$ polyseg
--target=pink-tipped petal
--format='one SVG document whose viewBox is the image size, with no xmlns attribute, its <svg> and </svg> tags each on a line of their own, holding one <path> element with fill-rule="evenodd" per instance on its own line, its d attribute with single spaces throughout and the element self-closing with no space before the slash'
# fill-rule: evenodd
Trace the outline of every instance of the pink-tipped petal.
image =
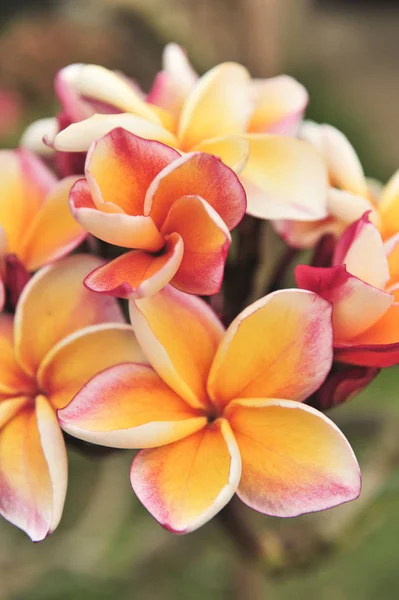
<svg viewBox="0 0 399 600">
<path fill-rule="evenodd" d="M 191 434 L 206 426 L 207 420 L 204 415 L 188 406 L 180 397 L 167 386 L 151 367 L 142 364 L 126 363 L 114 366 L 98 374 L 83 387 L 69 405 L 58 412 L 61 425 L 64 430 L 77 438 L 102 445 L 121 448 L 151 448 L 174 442 Z"/>
<path fill-rule="evenodd" d="M 131 251 L 120 256 L 103 266 L 96 269 L 87 276 L 84 281 L 86 287 L 94 292 L 124 298 L 141 298 L 152 295 L 162 289 L 173 279 L 181 264 L 184 251 L 184 244 L 179 234 L 174 233 L 165 236 L 165 247 L 156 255 L 140 250 Z"/>
<path fill-rule="evenodd" d="M 196 408 L 210 407 L 206 387 L 206 379 L 216 350 L 224 331 L 222 325 L 210 307 L 202 299 L 184 293 L 169 286 L 154 296 L 130 302 L 130 318 L 138 341 L 149 361 L 165 382 L 192 406 Z"/>
<path fill-rule="evenodd" d="M 321 413 L 306 405 L 289 400 L 265 399 L 237 399 L 230 404 L 226 412 L 242 457 L 242 475 L 237 494 L 250 507 L 268 515 L 282 517 L 293 517 L 305 513 L 323 510 L 354 499 L 359 495 L 361 487 L 360 470 L 354 454 L 347 440 L 334 423 Z"/>
<path fill-rule="evenodd" d="M 196 529 L 211 519 L 228 503 L 236 491 L 241 475 L 241 460 L 237 445 L 228 422 L 223 419 L 219 419 L 204 429 L 184 439 L 160 448 L 141 451 L 134 459 L 131 470 L 131 484 L 138 498 L 152 515 L 165 528 L 175 533 L 187 533 Z"/>
</svg>

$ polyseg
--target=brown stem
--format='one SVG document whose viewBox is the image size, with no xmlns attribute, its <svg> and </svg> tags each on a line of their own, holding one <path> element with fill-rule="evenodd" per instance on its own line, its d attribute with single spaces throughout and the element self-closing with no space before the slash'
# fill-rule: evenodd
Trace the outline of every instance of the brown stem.
<svg viewBox="0 0 399 600">
<path fill-rule="evenodd" d="M 263 549 L 261 541 L 244 520 L 238 506 L 234 499 L 218 514 L 219 522 L 227 533 L 231 540 L 242 557 L 247 561 L 254 563 L 259 562 L 263 555 Z"/>
</svg>

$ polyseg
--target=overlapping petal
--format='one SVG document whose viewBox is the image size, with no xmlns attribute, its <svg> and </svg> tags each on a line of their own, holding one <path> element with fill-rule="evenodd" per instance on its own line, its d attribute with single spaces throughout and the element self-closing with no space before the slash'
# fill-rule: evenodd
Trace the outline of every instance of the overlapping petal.
<svg viewBox="0 0 399 600">
<path fill-rule="evenodd" d="M 107 264 L 96 269 L 87 276 L 84 281 L 86 287 L 94 292 L 124 298 L 140 298 L 154 294 L 168 284 L 174 277 L 179 268 L 183 258 L 184 246 L 182 239 L 179 234 L 173 233 L 165 236 L 165 245 L 159 253 L 154 255 L 144 251 L 136 250 L 123 254 Z"/>
<path fill-rule="evenodd" d="M 134 459 L 131 471 L 131 481 L 134 492 L 150 513 L 166 528 L 176 533 L 187 533 L 196 529 L 209 520 L 227 504 L 237 489 L 241 473 L 241 459 L 234 436 L 227 421 L 220 419 L 198 432 L 177 442 L 159 448 L 141 451 Z"/>
<path fill-rule="evenodd" d="M 193 148 L 193 151 L 198 152 L 205 152 L 221 158 L 222 162 L 231 168 L 236 173 L 240 174 L 247 162 L 249 157 L 249 142 L 244 137 L 236 135 L 228 135 L 202 141 Z"/>
<path fill-rule="evenodd" d="M 378 206 L 378 210 L 381 220 L 380 228 L 382 236 L 385 239 L 399 232 L 399 170 L 391 178 L 383 190 L 379 199 Z"/>
<path fill-rule="evenodd" d="M 175 201 L 170 210 L 162 227 L 162 233 L 167 234 L 174 232 L 180 236 L 184 245 L 184 252 L 178 269 L 172 280 L 174 286 L 188 293 L 203 295 L 210 295 L 218 292 L 222 283 L 225 263 L 229 248 L 231 239 L 229 231 L 223 220 L 213 208 L 199 196 L 185 196 Z"/>
<path fill-rule="evenodd" d="M 25 531 L 33 541 L 40 541 L 55 529 L 60 519 L 64 503 L 67 483 L 67 460 L 63 438 L 54 411 L 43 396 L 38 396 L 35 401 L 27 400 L 25 405 L 0 431 L 0 480 L 2 492 L 0 498 L 0 514 L 12 523 Z"/>
<path fill-rule="evenodd" d="M 127 363 L 114 366 L 98 374 L 86 384 L 67 407 L 57 413 L 64 430 L 76 437 L 91 442 L 119 448 L 150 448 L 172 443 L 193 433 L 206 426 L 207 420 L 203 413 L 190 407 L 174 392 L 169 388 L 150 366 L 132 363 Z"/>
<path fill-rule="evenodd" d="M 289 517 L 325 509 L 354 499 L 359 495 L 361 484 L 359 467 L 349 443 L 333 422 L 319 412 L 306 405 L 294 401 L 273 399 L 263 400 L 257 399 L 237 399 L 228 406 L 226 413 L 238 445 L 242 460 L 242 475 L 237 493 L 244 502 L 254 509 L 272 516 Z"/>
<path fill-rule="evenodd" d="M 246 138 L 250 145 L 250 152 L 248 162 L 241 175 L 247 194 L 247 212 L 253 216 L 263 219 L 289 219 L 311 221 L 322 219 L 327 216 L 327 188 L 328 184 L 327 171 L 321 156 L 311 145 L 303 141 L 284 136 L 261 134 L 246 134 Z"/>
<path fill-rule="evenodd" d="M 206 388 L 206 379 L 217 347 L 224 332 L 223 327 L 210 307 L 201 299 L 182 292 L 170 286 L 168 286 L 150 298 L 144 298 L 130 303 L 130 314 L 131 322 L 139 343 L 151 364 L 166 383 L 192 406 L 196 408 L 210 408 Z"/>
<path fill-rule="evenodd" d="M 1 358 L 0 363 L 0 395 L 12 396 L 27 395 L 36 390 L 35 381 L 24 372 L 16 361 L 13 339 L 13 316 L 4 313 L 0 315 L 0 354 Z"/>
<path fill-rule="evenodd" d="M 245 213 L 246 203 L 245 192 L 235 173 L 214 156 L 203 153 L 189 153 L 175 161 L 157 175 L 148 189 L 145 200 L 144 213 L 150 215 L 158 227 L 162 225 L 173 203 L 180 197 L 191 195 L 198 195 L 211 205 L 224 221 L 229 229 L 233 229 L 240 221 Z"/>
<path fill-rule="evenodd" d="M 49 350 L 64 337 L 84 327 L 103 322 L 123 322 L 122 312 L 114 299 L 90 292 L 83 285 L 83 279 L 91 270 L 101 264 L 101 259 L 88 255 L 73 255 L 42 269 L 33 276 L 23 291 L 16 309 L 14 339 L 17 359 L 27 373 L 34 375 L 41 361 Z"/>
<path fill-rule="evenodd" d="M 47 353 L 40 365 L 37 375 L 37 381 L 40 388 L 55 408 L 60 409 L 67 405 L 79 390 L 96 374 L 118 363 L 131 362 L 147 362 L 137 343 L 132 329 L 129 325 L 112 323 L 106 323 L 84 328 L 64 338 Z"/>
</svg>

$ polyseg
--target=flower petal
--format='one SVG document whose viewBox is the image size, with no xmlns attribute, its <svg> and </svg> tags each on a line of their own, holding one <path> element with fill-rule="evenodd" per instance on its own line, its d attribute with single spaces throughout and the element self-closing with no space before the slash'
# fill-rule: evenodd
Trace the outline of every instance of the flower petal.
<svg viewBox="0 0 399 600">
<path fill-rule="evenodd" d="M 348 442 L 336 425 L 321 413 L 310 407 L 294 401 L 272 399 L 264 400 L 258 399 L 236 400 L 229 405 L 226 413 L 237 441 L 242 459 L 242 475 L 237 493 L 241 500 L 254 509 L 271 516 L 292 517 L 305 513 L 323 510 L 354 499 L 359 495 L 361 486 L 359 466 Z"/>
<path fill-rule="evenodd" d="M 383 290 L 390 277 L 388 263 L 383 242 L 380 234 L 378 230 L 370 221 L 367 213 L 360 218 L 360 219 L 349 226 L 340 239 L 335 249 L 333 260 L 334 265 L 345 264 L 346 268 L 349 273 L 362 280 L 370 285 Z"/>
<path fill-rule="evenodd" d="M 182 149 L 189 150 L 203 140 L 219 136 L 243 133 L 247 125 L 253 106 L 249 82 L 250 78 L 248 71 L 241 65 L 234 63 L 223 63 L 213 68 L 199 79 L 185 103 L 182 109 L 179 126 L 178 135 Z"/>
<path fill-rule="evenodd" d="M 308 143 L 286 136 L 259 134 L 248 134 L 245 138 L 250 142 L 250 152 L 248 162 L 241 175 L 247 194 L 247 212 L 253 216 L 263 219 L 290 219 L 308 221 L 314 221 L 327 217 L 327 191 L 328 183 L 326 167 L 319 153 Z"/>
<path fill-rule="evenodd" d="M 126 363 L 113 366 L 98 374 L 83 387 L 68 406 L 58 412 L 61 425 L 64 430 L 74 436 L 87 441 L 107 446 L 122 448 L 151 448 L 174 442 L 206 426 L 208 420 L 201 413 L 191 408 L 174 392 L 167 386 L 151 367 L 142 364 Z"/>
<path fill-rule="evenodd" d="M 381 220 L 381 233 L 384 239 L 399 232 L 399 171 L 397 171 L 391 178 L 383 189 L 378 204 L 378 210 Z"/>
<path fill-rule="evenodd" d="M 225 263 L 230 244 L 231 238 L 229 231 L 223 220 L 218 214 L 208 203 L 198 196 L 185 196 L 175 201 L 168 214 L 161 231 L 165 234 L 176 232 L 182 238 L 184 245 L 184 253 L 179 267 L 172 280 L 172 284 L 179 289 L 192 294 L 205 295 L 210 295 L 218 292 L 222 283 Z"/>
<path fill-rule="evenodd" d="M 370 285 L 348 273 L 344 265 L 330 268 L 320 268 L 301 265 L 296 268 L 295 275 L 298 286 L 312 291 L 331 303 L 333 307 L 333 321 L 334 343 L 345 342 L 355 337 L 369 328 L 385 314 L 394 300 L 392 295 Z"/>
<path fill-rule="evenodd" d="M 140 451 L 134 459 L 131 470 L 131 484 L 138 498 L 152 515 L 162 526 L 175 533 L 187 533 L 196 529 L 216 515 L 230 500 L 236 491 L 241 475 L 241 459 L 234 436 L 227 421 L 221 418 L 204 429 L 184 439 L 160 448 Z"/>
<path fill-rule="evenodd" d="M 5 302 L 6 296 L 5 288 L 3 278 L 2 280 L 1 272 L 0 275 L 0 312 L 3 310 Z"/>
<path fill-rule="evenodd" d="M 175 233 L 165 236 L 165 245 L 161 252 L 156 255 L 140 250 L 131 251 L 120 256 L 105 265 L 94 270 L 85 278 L 84 283 L 86 287 L 94 292 L 124 298 L 140 298 L 153 295 L 167 285 L 173 278 L 178 270 L 182 260 L 184 249 L 184 245 L 180 235 Z"/>
<path fill-rule="evenodd" d="M 355 338 L 353 338 L 347 343 L 337 344 L 335 351 L 337 361 L 358 365 L 374 367 L 387 367 L 399 364 L 399 303 L 393 303 L 381 319 L 377 321 L 374 325 Z"/>
<path fill-rule="evenodd" d="M 84 277 L 94 268 L 101 264 L 101 259 L 88 255 L 73 255 L 60 260 L 54 264 L 43 268 L 28 282 L 21 295 L 16 309 L 14 337 L 17 360 L 29 374 L 34 375 L 41 361 L 49 350 L 59 341 L 68 335 L 84 327 L 103 322 L 123 322 L 123 315 L 116 301 L 112 298 L 94 294 L 86 289 L 83 284 Z"/>
<path fill-rule="evenodd" d="M 0 514 L 9 521 L 26 532 L 33 541 L 39 541 L 43 539 L 56 528 L 61 517 L 65 498 L 67 482 L 67 460 L 63 437 L 53 410 L 43 396 L 38 396 L 35 402 L 31 400 L 0 430 L 0 480 L 2 492 L 0 498 Z"/>
<path fill-rule="evenodd" d="M 298 290 L 283 290 L 272 293 L 249 306 L 232 322 L 220 344 L 213 362 L 208 381 L 208 390 L 212 399 L 218 406 L 223 407 L 231 400 L 238 397 L 285 397 L 298 400 L 303 400 L 319 387 L 327 375 L 332 363 L 332 344 L 331 305 L 315 294 Z"/>
<path fill-rule="evenodd" d="M 223 334 L 223 327 L 210 307 L 200 298 L 186 294 L 169 286 L 154 296 L 130 302 L 130 318 L 139 343 L 152 366 L 169 386 L 192 406 L 196 408 L 208 407 L 209 403 L 206 390 L 206 380 L 216 349 Z"/>
<path fill-rule="evenodd" d="M 155 251 L 159 250 L 164 242 L 151 217 L 126 215 L 122 212 L 104 212 L 98 209 L 94 203 L 86 179 L 79 179 L 71 189 L 69 204 L 72 215 L 88 232 L 108 243 L 124 247 Z"/>
<path fill-rule="evenodd" d="M 131 326 L 126 324 L 107 323 L 84 328 L 63 339 L 48 352 L 41 363 L 37 376 L 38 385 L 46 395 L 53 406 L 58 409 L 62 408 L 68 404 L 79 390 L 96 374 L 118 363 L 131 362 L 147 362 L 136 340 Z"/>
<path fill-rule="evenodd" d="M 22 240 L 27 228 L 42 204 L 45 197 L 56 181 L 55 177 L 37 157 L 26 149 L 19 149 L 14 151 L 0 150 L 0 223 L 6 234 L 8 252 L 15 253 L 19 251 Z"/>
<path fill-rule="evenodd" d="M 107 134 L 116 128 L 121 128 L 144 139 L 156 140 L 169 146 L 178 147 L 178 142 L 174 135 L 160 125 L 138 116 L 127 113 L 111 114 L 104 115 L 96 114 L 85 120 L 72 124 L 61 131 L 56 135 L 53 144 L 54 148 L 59 151 L 66 152 L 87 152 L 93 142 Z"/>
<path fill-rule="evenodd" d="M 193 148 L 193 151 L 198 152 L 205 152 L 214 155 L 221 159 L 223 163 L 230 167 L 235 173 L 240 173 L 247 163 L 249 156 L 249 142 L 241 136 L 233 135 L 229 135 L 202 141 Z"/>
<path fill-rule="evenodd" d="M 99 209 L 103 203 L 111 203 L 119 207 L 126 213 L 132 215 L 142 215 L 145 195 L 150 184 L 158 173 L 172 161 L 180 156 L 177 151 L 157 141 L 143 139 L 119 127 L 113 130 L 93 143 L 88 153 L 85 166 L 87 181 L 95 203 Z"/>
<path fill-rule="evenodd" d="M 7 395 L 11 396 L 24 395 L 28 395 L 36 391 L 35 381 L 24 372 L 18 364 L 16 360 L 14 348 L 14 343 L 13 316 L 6 314 L 0 314 L 0 354 L 1 358 L 0 365 L 0 395 Z"/>
<path fill-rule="evenodd" d="M 269 133 L 290 134 L 295 135 L 307 105 L 309 98 L 308 94 L 304 86 L 290 76 L 284 75 L 281 75 L 267 79 L 253 81 L 252 85 L 256 95 L 256 104 L 249 123 L 248 132 Z"/>
<path fill-rule="evenodd" d="M 25 235 L 23 245 L 19 254 L 20 259 L 29 271 L 34 271 L 45 264 L 56 260 L 70 252 L 81 243 L 88 233 L 73 218 L 69 209 L 68 198 L 71 187 L 76 182 L 76 177 L 67 177 L 54 186 L 36 215 Z"/>
<path fill-rule="evenodd" d="M 162 225 L 174 201 L 183 196 L 198 195 L 209 203 L 221 217 L 231 231 L 240 221 L 245 213 L 246 201 L 244 189 L 233 171 L 214 156 L 204 153 L 197 152 L 188 154 L 173 162 L 155 177 L 147 192 L 144 207 L 144 214 L 151 216 L 157 226 Z"/>
<path fill-rule="evenodd" d="M 34 121 L 26 128 L 20 140 L 19 145 L 33 152 L 42 156 L 50 156 L 54 153 L 54 149 L 43 141 L 43 138 L 53 140 L 58 132 L 58 120 L 54 117 L 49 118 L 45 118 Z"/>
</svg>

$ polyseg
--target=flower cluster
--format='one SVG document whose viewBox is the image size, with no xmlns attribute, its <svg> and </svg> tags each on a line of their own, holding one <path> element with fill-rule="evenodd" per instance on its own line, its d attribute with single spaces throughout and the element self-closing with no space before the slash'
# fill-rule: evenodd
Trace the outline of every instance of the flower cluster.
<svg viewBox="0 0 399 600">
<path fill-rule="evenodd" d="M 0 152 L 0 514 L 39 542 L 56 528 L 62 515 L 67 485 L 66 442 L 70 437 L 109 447 L 140 450 L 133 460 L 130 476 L 132 488 L 149 512 L 167 529 L 180 533 L 192 531 L 216 515 L 236 493 L 249 507 L 271 516 L 288 517 L 325 509 L 358 497 L 361 485 L 359 467 L 348 440 L 322 411 L 351 397 L 385 367 L 399 363 L 399 178 L 395 175 L 385 188 L 366 179 L 358 158 L 346 137 L 333 127 L 302 121 L 308 99 L 306 89 L 288 75 L 254 81 L 242 65 L 224 62 L 199 78 L 181 49 L 173 43 L 165 48 L 163 68 L 147 95 L 129 78 L 95 65 L 74 64 L 63 69 L 56 75 L 55 88 L 60 105 L 58 117 L 34 122 L 23 135 L 19 149 Z M 231 301 L 241 283 L 237 266 L 247 221 L 252 218 L 269 220 L 290 247 L 315 249 L 313 265 L 299 265 L 295 273 L 298 289 L 278 289 L 247 306 L 244 302 L 231 320 Z M 330 243 L 319 258 L 327 234 Z M 124 321 L 128 302 L 131 323 Z"/>
</svg>

